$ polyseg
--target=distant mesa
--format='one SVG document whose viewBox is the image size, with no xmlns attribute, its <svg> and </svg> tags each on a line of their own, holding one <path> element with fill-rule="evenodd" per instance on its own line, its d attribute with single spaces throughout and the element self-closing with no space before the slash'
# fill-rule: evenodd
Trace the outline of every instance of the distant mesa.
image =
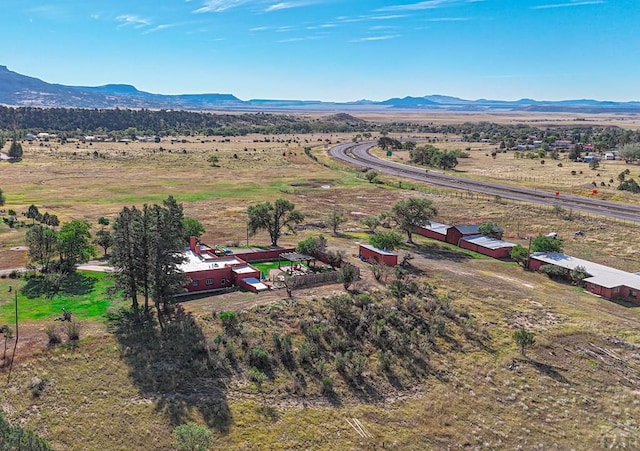
<svg viewBox="0 0 640 451">
<path fill-rule="evenodd" d="M 513 101 L 483 99 L 469 100 L 443 95 L 431 95 L 420 97 L 409 96 L 381 101 L 361 100 L 349 102 L 325 102 L 317 100 L 297 100 L 255 99 L 244 101 L 231 94 L 220 93 L 165 95 L 141 91 L 129 84 L 109 84 L 93 87 L 53 84 L 11 71 L 5 65 L 0 65 L 0 104 L 11 106 L 53 108 L 137 108 L 203 111 L 304 111 L 335 112 L 332 121 L 355 123 L 359 120 L 345 112 L 413 110 L 456 111 L 499 111 L 597 113 L 640 113 L 640 102 L 617 102 L 586 99 L 553 101 L 541 101 L 525 98 Z"/>
</svg>

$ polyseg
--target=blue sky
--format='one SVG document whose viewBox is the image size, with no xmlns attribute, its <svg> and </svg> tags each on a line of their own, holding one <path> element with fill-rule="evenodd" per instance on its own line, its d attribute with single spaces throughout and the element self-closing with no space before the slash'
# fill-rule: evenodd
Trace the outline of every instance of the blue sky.
<svg viewBox="0 0 640 451">
<path fill-rule="evenodd" d="M 256 98 L 341 101 L 441 94 L 473 99 L 484 98 L 512 100 L 525 97 L 546 100 L 589 98 L 604 100 L 640 100 L 640 33 L 636 32 L 640 15 L 640 0 L 370 0 L 364 1 L 304 0 L 1 0 L 0 63 L 15 71 L 54 83 L 95 86 L 110 83 L 128 83 L 146 91 L 166 94 L 228 92 L 245 100 Z"/>
</svg>

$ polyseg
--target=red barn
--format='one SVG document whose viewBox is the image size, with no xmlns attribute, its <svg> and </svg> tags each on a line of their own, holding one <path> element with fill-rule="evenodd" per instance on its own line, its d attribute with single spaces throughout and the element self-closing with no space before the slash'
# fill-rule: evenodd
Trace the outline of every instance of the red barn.
<svg viewBox="0 0 640 451">
<path fill-rule="evenodd" d="M 456 225 L 458 226 L 449 227 L 446 231 L 446 242 L 454 245 L 459 246 L 460 240 L 464 237 L 476 235 L 480 234 L 478 229 L 479 225 Z"/>
<path fill-rule="evenodd" d="M 359 256 L 361 260 L 366 261 L 372 260 L 380 264 L 393 267 L 398 264 L 398 255 L 395 253 L 383 250 L 367 244 L 361 244 L 359 247 Z"/>
<path fill-rule="evenodd" d="M 511 250 L 515 245 L 515 244 L 482 235 L 473 235 L 460 238 L 459 247 L 477 252 L 497 259 L 510 257 Z"/>
<path fill-rule="evenodd" d="M 441 241 L 446 241 L 447 234 L 447 230 L 452 226 L 448 225 L 435 222 L 431 222 L 427 225 L 414 228 L 414 233 L 430 238 Z"/>
</svg>

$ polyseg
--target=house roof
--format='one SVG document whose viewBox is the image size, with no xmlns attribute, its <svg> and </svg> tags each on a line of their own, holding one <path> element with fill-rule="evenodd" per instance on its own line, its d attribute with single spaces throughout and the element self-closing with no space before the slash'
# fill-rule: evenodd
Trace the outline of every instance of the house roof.
<svg viewBox="0 0 640 451">
<path fill-rule="evenodd" d="M 184 254 L 185 260 L 179 267 L 184 273 L 188 273 L 200 271 L 213 270 L 235 265 L 246 264 L 244 261 L 234 257 L 229 257 L 213 258 L 209 255 L 198 255 L 190 250 L 185 250 Z"/>
<path fill-rule="evenodd" d="M 233 267 L 232 271 L 237 274 L 247 274 L 256 272 L 257 270 L 247 264 L 247 265 Z"/>
<path fill-rule="evenodd" d="M 468 236 L 461 239 L 463 240 L 485 248 L 492 249 L 511 248 L 515 246 L 515 244 L 501 240 L 479 234 L 477 235 Z"/>
<path fill-rule="evenodd" d="M 380 249 L 368 244 L 360 244 L 360 247 L 370 250 L 382 255 L 390 255 L 397 256 L 397 254 L 396 253 Z"/>
<path fill-rule="evenodd" d="M 473 225 L 458 225 L 454 226 L 454 228 L 464 235 L 472 235 L 479 234 L 479 229 L 478 231 L 479 225 L 477 224 Z"/>
<path fill-rule="evenodd" d="M 622 286 L 640 290 L 640 276 L 635 274 L 620 270 L 596 263 L 584 260 L 560 253 L 546 253 L 538 252 L 531 255 L 531 258 L 567 269 L 572 270 L 579 266 L 583 267 L 591 277 L 585 278 L 585 282 L 592 283 L 607 288 L 612 288 Z"/>
<path fill-rule="evenodd" d="M 420 226 L 420 228 L 434 232 L 442 235 L 446 235 L 447 230 L 452 226 L 449 225 L 435 222 L 431 222 L 427 225 Z"/>
<path fill-rule="evenodd" d="M 263 291 L 268 290 L 268 286 L 259 281 L 258 279 L 254 278 L 246 278 L 242 280 L 244 281 L 243 282 L 248 284 L 248 285 L 252 286 L 258 291 Z"/>
</svg>

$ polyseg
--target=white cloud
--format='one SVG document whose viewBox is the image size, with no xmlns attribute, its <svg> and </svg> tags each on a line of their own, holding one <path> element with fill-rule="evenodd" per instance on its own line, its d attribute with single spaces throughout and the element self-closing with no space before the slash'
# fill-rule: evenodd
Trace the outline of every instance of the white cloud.
<svg viewBox="0 0 640 451">
<path fill-rule="evenodd" d="M 372 15 L 351 17 L 345 16 L 341 16 L 335 19 L 338 23 L 350 23 L 370 21 L 379 20 L 391 20 L 403 18 L 407 17 L 407 15 L 399 14 L 395 14 L 391 15 Z"/>
<path fill-rule="evenodd" d="M 441 18 L 434 18 L 426 19 L 426 21 L 433 22 L 452 22 L 467 21 L 471 19 L 464 17 L 443 17 Z"/>
<path fill-rule="evenodd" d="M 148 34 L 152 33 L 177 26 L 177 24 L 161 24 L 156 26 L 145 31 L 143 34 Z"/>
<path fill-rule="evenodd" d="M 421 10 L 436 9 L 448 6 L 453 6 L 457 4 L 470 3 L 479 3 L 485 0 L 428 0 L 419 2 L 407 4 L 395 5 L 381 8 L 376 11 L 410 11 Z"/>
<path fill-rule="evenodd" d="M 267 12 L 271 12 L 286 9 L 296 8 L 299 7 L 306 6 L 306 3 L 302 2 L 282 2 L 274 4 L 273 4 L 266 8 L 265 11 Z"/>
<path fill-rule="evenodd" d="M 366 37 L 350 41 L 351 42 L 366 42 L 379 41 L 388 40 L 398 38 L 402 35 L 395 34 L 397 35 L 385 35 Z"/>
<path fill-rule="evenodd" d="M 542 5 L 532 6 L 531 9 L 548 9 L 557 8 L 572 7 L 602 4 L 606 2 L 603 0 L 571 0 L 568 2 Z"/>
<path fill-rule="evenodd" d="M 116 17 L 116 20 L 121 23 L 119 27 L 131 26 L 135 28 L 142 28 L 151 25 L 151 22 L 147 19 L 140 17 L 136 15 L 121 15 Z"/>
<path fill-rule="evenodd" d="M 223 12 L 227 10 L 241 6 L 245 4 L 250 3 L 250 0 L 206 0 L 203 4 L 203 6 L 193 11 L 195 13 L 218 12 Z"/>
</svg>

